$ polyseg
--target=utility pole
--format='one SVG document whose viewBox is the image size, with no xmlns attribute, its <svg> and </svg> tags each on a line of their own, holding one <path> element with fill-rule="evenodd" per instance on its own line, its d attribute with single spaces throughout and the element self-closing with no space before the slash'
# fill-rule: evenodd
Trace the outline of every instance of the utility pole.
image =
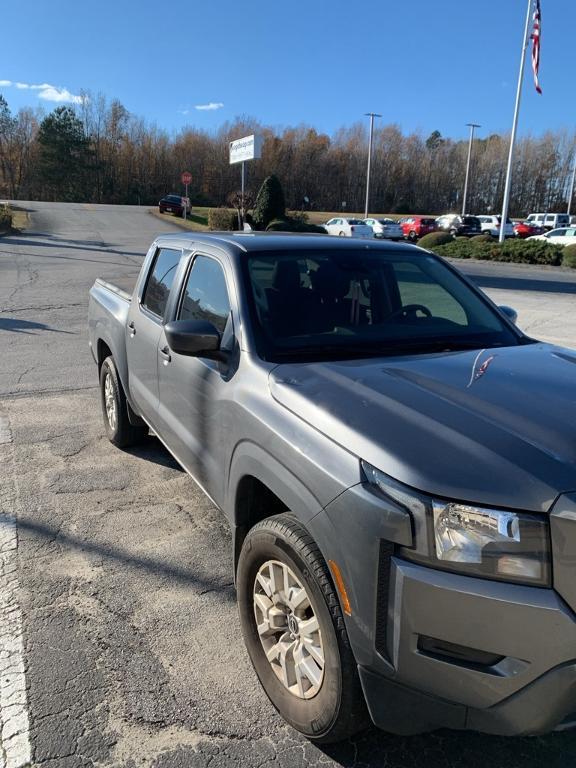
<svg viewBox="0 0 576 768">
<path fill-rule="evenodd" d="M 506 224 L 508 217 L 514 150 L 515 141 L 520 107 L 526 50 L 528 46 L 529 38 L 530 24 L 533 6 L 533 0 L 528 0 L 524 35 L 522 47 L 516 98 L 508 159 L 506 178 L 500 229 L 499 242 L 503 243 L 505 238 Z"/>
<path fill-rule="evenodd" d="M 470 132 L 468 153 L 466 171 L 464 190 L 463 196 L 462 211 L 462 216 L 466 215 L 466 209 L 468 189 L 472 150 L 474 134 L 475 128 L 478 128 L 482 127 L 478 124 L 468 123 L 467 126 L 470 127 Z"/>
<path fill-rule="evenodd" d="M 370 176 L 371 170 L 372 142 L 373 144 L 373 133 L 374 117 L 382 117 L 382 115 L 373 112 L 364 114 L 370 118 L 369 144 L 368 153 L 367 175 L 366 184 L 365 216 L 366 219 L 368 217 L 369 207 Z"/>
<path fill-rule="evenodd" d="M 574 191 L 575 182 L 576 176 L 576 152 L 575 152 L 573 168 L 571 181 L 568 199 L 567 215 L 571 215 L 571 209 Z"/>
</svg>

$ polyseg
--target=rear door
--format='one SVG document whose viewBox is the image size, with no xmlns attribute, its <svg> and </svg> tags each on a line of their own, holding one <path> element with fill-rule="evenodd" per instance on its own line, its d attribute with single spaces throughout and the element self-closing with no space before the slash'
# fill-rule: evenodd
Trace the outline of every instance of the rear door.
<svg viewBox="0 0 576 768">
<path fill-rule="evenodd" d="M 226 400 L 229 389 L 232 385 L 230 364 L 175 353 L 169 349 L 163 331 L 158 340 L 159 370 L 159 402 L 158 419 L 162 437 L 178 458 L 197 480 L 217 504 L 221 505 L 223 501 L 226 455 L 226 436 L 229 432 Z M 221 334 L 222 349 L 232 349 L 234 344 L 234 329 L 230 298 L 231 275 L 226 276 L 226 262 L 215 256 L 197 252 L 189 261 L 181 293 L 170 316 L 177 320 L 206 320 L 212 323 Z"/>
<path fill-rule="evenodd" d="M 158 378 L 157 349 L 162 328 L 162 324 L 175 274 L 182 255 L 182 250 L 170 248 L 157 248 L 152 258 L 150 270 L 144 282 L 139 288 L 131 303 L 126 330 L 126 345 L 129 375 L 129 387 L 131 398 L 141 413 L 153 426 L 156 422 L 159 395 Z"/>
</svg>

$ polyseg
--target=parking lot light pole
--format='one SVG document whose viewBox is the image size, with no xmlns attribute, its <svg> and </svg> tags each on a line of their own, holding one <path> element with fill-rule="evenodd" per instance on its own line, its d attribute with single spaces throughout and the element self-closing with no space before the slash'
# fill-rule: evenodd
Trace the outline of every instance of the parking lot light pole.
<svg viewBox="0 0 576 768">
<path fill-rule="evenodd" d="M 468 123 L 467 126 L 470 127 L 470 132 L 468 152 L 463 198 L 462 209 L 462 216 L 466 215 L 466 209 L 468 189 L 472 150 L 475 128 L 482 127 L 478 124 Z"/>
<path fill-rule="evenodd" d="M 574 191 L 575 182 L 576 178 L 576 151 L 575 153 L 571 181 L 568 198 L 567 214 L 570 215 L 571 213 L 571 209 Z"/>
<path fill-rule="evenodd" d="M 371 162 L 373 138 L 373 133 L 374 117 L 382 117 L 382 115 L 373 112 L 364 114 L 370 118 L 369 142 L 368 155 L 366 188 L 365 211 L 365 218 L 368 218 L 369 204 L 370 176 L 371 170 Z"/>
</svg>

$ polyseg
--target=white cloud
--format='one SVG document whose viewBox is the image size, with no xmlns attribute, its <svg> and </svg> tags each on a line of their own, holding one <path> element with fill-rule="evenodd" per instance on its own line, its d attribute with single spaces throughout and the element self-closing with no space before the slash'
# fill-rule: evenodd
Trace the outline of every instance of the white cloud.
<svg viewBox="0 0 576 768">
<path fill-rule="evenodd" d="M 223 108 L 224 104 L 220 102 L 216 103 L 217 102 L 211 102 L 207 104 L 195 105 L 195 109 L 202 111 L 208 111 L 217 110 Z"/>
<path fill-rule="evenodd" d="M 65 102 L 79 104 L 83 102 L 83 96 L 73 94 L 65 88 L 60 88 L 53 86 L 48 86 L 39 91 L 39 98 L 49 101 L 56 102 Z"/>
<path fill-rule="evenodd" d="M 32 84 L 21 82 L 12 83 L 12 81 L 6 80 L 0 80 L 0 86 L 9 86 L 13 85 L 20 90 L 28 90 L 37 91 L 38 97 L 44 100 L 55 102 L 62 102 L 78 104 L 82 103 L 83 97 L 79 95 L 72 94 L 69 90 L 63 87 L 59 87 L 48 83 L 36 84 Z"/>
<path fill-rule="evenodd" d="M 186 108 L 184 109 L 179 109 L 177 110 L 179 114 L 186 115 L 187 115 L 190 113 L 190 109 Z"/>
</svg>

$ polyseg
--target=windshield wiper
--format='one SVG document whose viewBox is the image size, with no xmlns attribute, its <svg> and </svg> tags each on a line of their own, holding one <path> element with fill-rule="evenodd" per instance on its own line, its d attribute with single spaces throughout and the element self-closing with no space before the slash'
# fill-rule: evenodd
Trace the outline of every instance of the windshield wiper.
<svg viewBox="0 0 576 768">
<path fill-rule="evenodd" d="M 320 347 L 297 347 L 281 349 L 276 349 L 273 354 L 277 357 L 310 357 L 316 359 L 340 359 L 413 354 L 432 352 L 448 352 L 486 349 L 502 346 L 502 343 L 486 343 L 451 339 L 445 340 L 432 339 L 428 340 L 408 341 L 397 340 L 394 344 L 360 344 L 352 346 L 342 345 L 328 345 Z"/>
</svg>

